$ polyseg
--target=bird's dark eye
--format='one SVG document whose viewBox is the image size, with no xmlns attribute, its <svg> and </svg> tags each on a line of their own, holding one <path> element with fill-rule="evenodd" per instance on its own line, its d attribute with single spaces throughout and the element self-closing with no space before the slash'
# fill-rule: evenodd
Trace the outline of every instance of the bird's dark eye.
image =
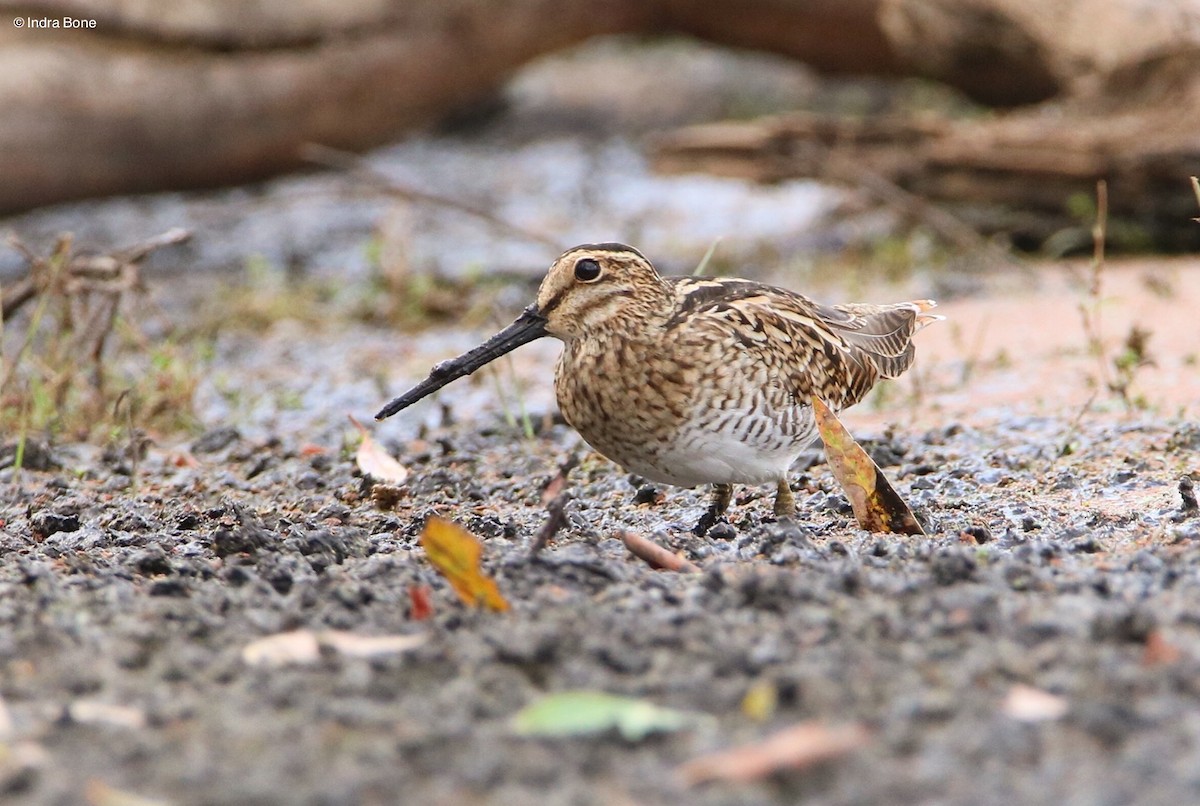
<svg viewBox="0 0 1200 806">
<path fill-rule="evenodd" d="M 601 267 L 597 260 L 590 258 L 582 258 L 575 263 L 574 273 L 577 280 L 583 282 L 589 282 L 597 280 L 601 273 Z"/>
</svg>

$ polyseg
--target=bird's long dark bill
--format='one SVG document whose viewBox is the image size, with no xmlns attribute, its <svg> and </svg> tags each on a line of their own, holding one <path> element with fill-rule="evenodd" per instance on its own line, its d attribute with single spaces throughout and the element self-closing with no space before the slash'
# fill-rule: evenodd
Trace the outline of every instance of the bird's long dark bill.
<svg viewBox="0 0 1200 806">
<path fill-rule="evenodd" d="M 428 378 L 404 394 L 394 399 L 374 416 L 377 421 L 391 416 L 433 393 L 455 380 L 472 373 L 494 360 L 529 342 L 548 335 L 545 329 L 546 319 L 537 311 L 536 306 L 530 306 L 510 325 L 479 346 L 456 358 L 441 362 L 432 369 Z"/>
</svg>

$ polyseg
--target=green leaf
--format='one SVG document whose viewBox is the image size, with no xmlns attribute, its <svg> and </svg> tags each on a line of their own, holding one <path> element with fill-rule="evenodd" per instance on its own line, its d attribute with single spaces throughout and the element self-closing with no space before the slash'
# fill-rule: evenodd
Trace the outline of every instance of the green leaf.
<svg viewBox="0 0 1200 806">
<path fill-rule="evenodd" d="M 548 695 L 522 709 L 512 719 L 512 730 L 520 736 L 548 738 L 598 735 L 615 729 L 626 741 L 637 742 L 654 733 L 672 732 L 688 728 L 707 718 L 705 714 L 663 708 L 646 701 L 599 692 L 582 690 L 557 693 Z"/>
</svg>

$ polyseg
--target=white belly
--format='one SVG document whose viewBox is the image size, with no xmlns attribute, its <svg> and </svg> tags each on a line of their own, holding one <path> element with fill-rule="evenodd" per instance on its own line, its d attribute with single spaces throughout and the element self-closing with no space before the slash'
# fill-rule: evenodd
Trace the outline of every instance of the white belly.
<svg viewBox="0 0 1200 806">
<path fill-rule="evenodd" d="M 743 414 L 735 421 L 702 424 L 694 422 L 684 426 L 669 443 L 656 446 L 656 450 L 638 455 L 613 455 L 600 446 L 595 447 L 630 470 L 652 481 L 686 487 L 708 484 L 760 484 L 785 479 L 789 468 L 815 438 L 815 429 L 810 427 L 792 435 L 779 433 L 775 422 Z"/>
</svg>

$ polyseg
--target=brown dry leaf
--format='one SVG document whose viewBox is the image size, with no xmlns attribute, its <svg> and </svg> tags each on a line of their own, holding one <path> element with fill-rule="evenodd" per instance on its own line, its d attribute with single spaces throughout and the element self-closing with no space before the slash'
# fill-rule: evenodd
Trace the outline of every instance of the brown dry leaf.
<svg viewBox="0 0 1200 806">
<path fill-rule="evenodd" d="M 1183 654 L 1180 648 L 1168 640 L 1163 634 L 1161 630 L 1155 629 L 1148 634 L 1145 643 L 1142 656 L 1142 665 L 1149 667 L 1174 664 L 1182 659 Z"/>
<path fill-rule="evenodd" d="M 167 800 L 145 796 L 114 787 L 107 783 L 98 779 L 91 779 L 86 786 L 84 795 L 87 802 L 91 806 L 168 806 L 171 802 Z"/>
<path fill-rule="evenodd" d="M 146 726 L 146 715 L 141 709 L 86 699 L 78 699 L 67 705 L 67 714 L 72 721 L 81 724 L 98 724 L 131 729 L 140 729 Z"/>
<path fill-rule="evenodd" d="M 1014 684 L 1002 704 L 1002 711 L 1009 717 L 1020 722 L 1037 722 L 1058 720 L 1067 714 L 1069 705 L 1066 699 L 1037 688 L 1021 684 Z"/>
<path fill-rule="evenodd" d="M 424 634 L 376 636 L 361 635 L 347 631 L 328 630 L 319 632 L 301 629 L 267 636 L 254 641 L 243 648 L 242 658 L 248 665 L 273 668 L 288 665 L 302 665 L 316 662 L 320 657 L 322 648 L 348 657 L 367 658 L 404 652 L 422 645 L 427 640 Z"/>
<path fill-rule="evenodd" d="M 407 634 L 376 636 L 362 635 L 347 631 L 328 630 L 317 635 L 320 646 L 330 649 L 345 657 L 362 658 L 371 658 L 402 653 L 423 645 L 427 639 L 424 634 Z"/>
<path fill-rule="evenodd" d="M 6 742 L 15 736 L 15 729 L 11 714 L 4 699 L 0 696 L 0 742 Z"/>
<path fill-rule="evenodd" d="M 304 664 L 316 662 L 320 655 L 320 645 L 314 632 L 302 629 L 267 636 L 253 641 L 242 649 L 242 659 L 247 665 L 272 668 L 293 664 Z"/>
<path fill-rule="evenodd" d="M 924 536 L 924 531 L 908 506 L 894 489 L 878 466 L 853 438 L 826 404 L 814 395 L 812 399 L 813 410 L 831 470 L 845 491 L 861 528 L 874 532 L 889 532 Z"/>
<path fill-rule="evenodd" d="M 480 566 L 482 546 L 472 534 L 455 523 L 437 516 L 430 516 L 420 534 L 420 542 L 432 564 L 445 576 L 461 599 L 467 604 L 473 606 L 483 605 L 493 610 L 504 611 L 510 607 L 500 592 L 494 580 L 484 574 Z"/>
<path fill-rule="evenodd" d="M 168 462 L 173 466 L 183 468 L 195 468 L 200 466 L 199 460 L 189 451 L 185 449 L 180 449 L 168 454 Z"/>
<path fill-rule="evenodd" d="M 762 741 L 704 755 L 683 764 L 676 769 L 686 785 L 690 786 L 709 781 L 750 782 L 782 770 L 799 770 L 842 756 L 866 744 L 869 739 L 866 729 L 858 724 L 829 725 L 809 720 L 773 734 Z"/>
<path fill-rule="evenodd" d="M 395 459 L 371 437 L 367 429 L 351 415 L 349 419 L 360 432 L 362 439 L 355 455 L 356 463 L 361 472 L 377 481 L 397 486 L 405 484 L 408 476 L 408 470 Z"/>
<path fill-rule="evenodd" d="M 410 602 L 410 619 L 414 621 L 422 621 L 431 618 L 434 612 L 430 596 L 431 592 L 429 587 L 425 585 L 410 585 L 408 591 Z"/>
</svg>

